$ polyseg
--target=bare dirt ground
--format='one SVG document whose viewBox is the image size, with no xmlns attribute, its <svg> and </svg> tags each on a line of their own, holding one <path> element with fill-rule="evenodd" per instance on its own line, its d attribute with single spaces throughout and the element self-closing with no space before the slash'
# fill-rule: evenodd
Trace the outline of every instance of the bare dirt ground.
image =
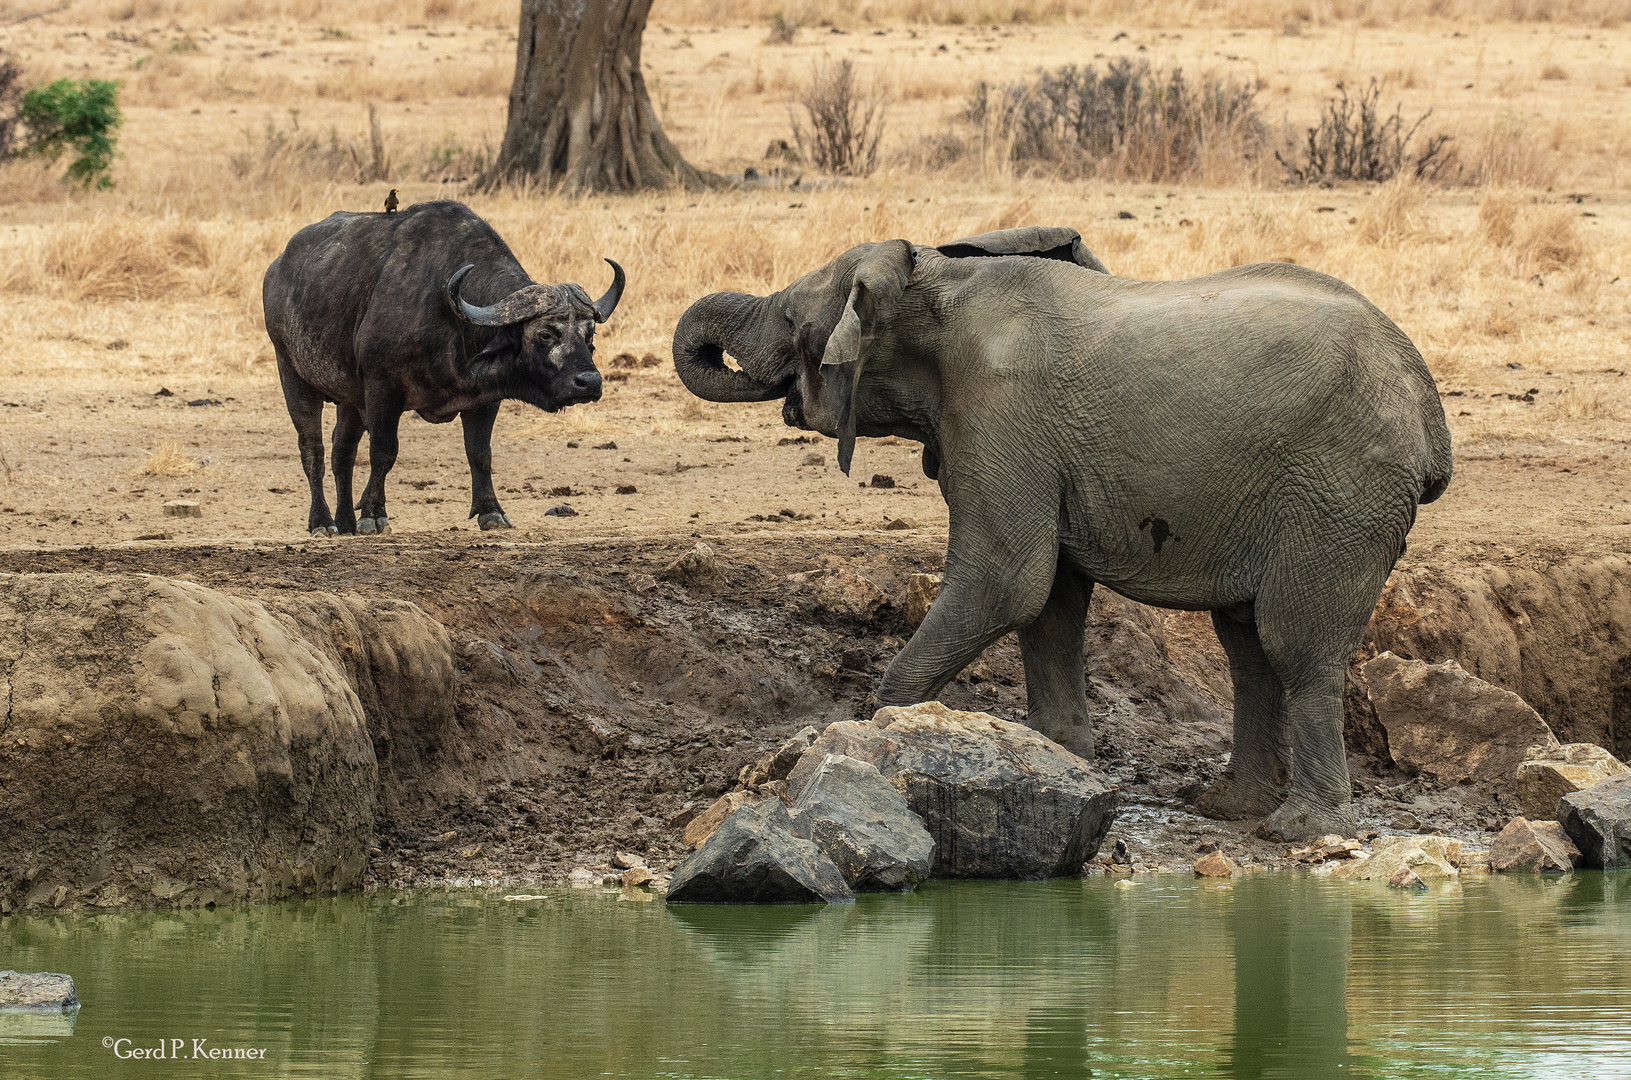
<svg viewBox="0 0 1631 1080">
<path fill-rule="evenodd" d="M 767 140 L 788 136 L 788 102 L 820 56 L 849 57 L 883 79 L 892 108 L 885 166 L 876 176 L 822 187 L 576 200 L 528 191 L 470 198 L 542 280 L 577 279 L 598 295 L 606 254 L 630 268 L 630 290 L 597 353 L 608 386 L 603 401 L 553 416 L 507 404 L 494 435 L 494 475 L 516 531 L 480 534 L 467 519 L 468 476 L 457 431 L 404 417 L 401 453 L 387 489 L 392 536 L 313 541 L 304 534 L 307 495 L 259 315 L 259 274 L 295 229 L 336 209 L 372 209 L 391 185 L 409 202 L 465 193 L 457 178 L 501 138 L 512 46 L 507 23 L 349 24 L 342 17 L 209 25 L 200 18 L 57 14 L 0 28 L 0 42 L 34 74 L 121 77 L 129 114 L 113 193 L 70 194 L 32 162 L 0 169 L 0 570 L 113 569 L 184 577 L 241 594 L 325 588 L 410 598 L 447 624 L 461 646 L 461 744 L 446 749 L 451 788 L 414 782 L 383 834 L 373 880 L 550 879 L 634 847 L 659 866 L 681 854 L 673 816 L 729 787 L 737 769 L 799 726 L 863 714 L 873 680 L 908 633 L 898 603 L 907 575 L 939 569 L 947 511 L 910 443 L 862 439 L 851 478 L 837 471 L 833 442 L 782 427 L 776 404 L 721 407 L 692 401 L 671 371 L 666 337 L 686 302 L 708 290 L 777 288 L 854 243 L 902 235 L 924 243 L 1026 222 L 1075 225 L 1116 273 L 1175 278 L 1259 259 L 1293 259 L 1353 282 L 1412 334 L 1438 378 L 1457 447 L 1456 477 L 1441 501 L 1422 508 L 1403 567 L 1547 566 L 1631 550 L 1631 460 L 1624 429 L 1631 364 L 1631 197 L 1625 173 L 1631 32 L 1615 19 L 1569 24 L 1348 23 L 959 25 L 850 21 L 802 30 L 792 46 L 766 45 L 763 24 L 687 27 L 659 11 L 646 38 L 647 78 L 679 145 L 698 163 L 726 174 L 760 163 Z M 972 160 L 945 172 L 925 171 L 916 140 L 953 126 L 972 83 L 1125 54 L 1261 80 L 1266 100 L 1295 124 L 1311 122 L 1337 81 L 1386 78 L 1390 98 L 1455 133 L 1469 166 L 1505 168 L 1482 186 L 1285 189 L 1272 167 L 1187 182 L 1063 180 Z M 1103 760 L 1131 800 L 1119 830 L 1150 865 L 1178 863 L 1209 843 L 1262 862 L 1279 856 L 1235 827 L 1189 817 L 1183 800 L 1226 760 L 1228 689 L 1204 615 L 1136 612 L 1100 596 L 1091 664 L 1105 715 Z M 1355 758 L 1366 824 L 1482 834 L 1504 811 L 1486 799 L 1430 791 Z M 786 594 L 784 575 L 821 566 L 844 566 L 874 579 L 896 602 L 863 624 L 806 612 Z M 366 103 L 378 102 L 395 165 L 389 181 L 363 185 L 282 148 L 300 131 L 340 144 L 366 136 Z M 1010 639 L 947 690 L 947 703 L 1018 719 L 1025 704 L 1017 653 Z M 694 589 L 649 580 L 699 539 L 716 548 L 726 573 Z M 199 518 L 165 515 L 176 498 L 199 502 Z M 606 738 L 583 735 L 590 715 L 612 723 Z M 454 831 L 468 859 L 433 837 Z"/>
</svg>

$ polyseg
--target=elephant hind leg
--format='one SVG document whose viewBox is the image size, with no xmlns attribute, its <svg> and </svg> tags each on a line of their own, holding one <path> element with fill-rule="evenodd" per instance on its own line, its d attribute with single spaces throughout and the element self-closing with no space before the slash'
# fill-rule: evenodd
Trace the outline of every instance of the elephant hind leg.
<svg viewBox="0 0 1631 1080">
<path fill-rule="evenodd" d="M 1266 582 L 1256 602 L 1257 625 L 1263 649 L 1284 688 L 1292 746 L 1291 777 L 1285 801 L 1257 826 L 1257 834 L 1271 840 L 1297 840 L 1328 833 L 1351 836 L 1356 829 L 1343 734 L 1343 687 L 1348 664 L 1363 635 L 1394 559 L 1394 550 L 1368 552 L 1354 544 L 1346 549 L 1356 556 L 1315 567 L 1306 559 L 1285 558 L 1272 580 Z"/>
<path fill-rule="evenodd" d="M 1253 615 L 1246 613 L 1213 611 L 1211 620 L 1228 659 L 1234 692 L 1233 747 L 1229 769 L 1196 799 L 1196 808 L 1206 816 L 1230 821 L 1265 817 L 1279 807 L 1286 797 L 1291 765 L 1289 722 L 1282 684 L 1264 652 Z"/>
</svg>

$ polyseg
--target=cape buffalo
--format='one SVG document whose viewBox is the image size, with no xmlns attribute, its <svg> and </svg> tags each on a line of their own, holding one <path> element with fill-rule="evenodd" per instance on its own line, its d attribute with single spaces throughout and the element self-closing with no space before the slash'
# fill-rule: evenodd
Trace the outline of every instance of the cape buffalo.
<svg viewBox="0 0 1631 1080">
<path fill-rule="evenodd" d="M 472 480 L 471 515 L 483 530 L 512 527 L 493 490 L 490 436 L 502 400 L 519 398 L 548 412 L 601 397 L 602 380 L 592 361 L 594 328 L 613 314 L 625 285 L 624 271 L 613 261 L 614 280 L 604 296 L 593 302 L 577 284 L 536 285 L 492 227 L 460 202 L 438 201 L 413 206 L 394 214 L 338 212 L 299 231 L 264 275 L 264 316 L 312 496 L 307 528 L 315 535 L 387 532 L 384 481 L 396 458 L 400 415 L 410 409 L 434 424 L 460 417 Z M 337 404 L 332 453 L 338 517 L 331 516 L 323 491 L 322 411 L 325 400 Z M 354 509 L 352 475 L 358 443 L 364 430 L 370 435 L 370 477 Z"/>
</svg>

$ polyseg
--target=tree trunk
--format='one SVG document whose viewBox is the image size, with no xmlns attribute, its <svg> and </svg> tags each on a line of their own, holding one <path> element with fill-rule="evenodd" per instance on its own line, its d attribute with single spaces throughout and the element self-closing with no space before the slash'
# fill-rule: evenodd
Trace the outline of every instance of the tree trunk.
<svg viewBox="0 0 1631 1080">
<path fill-rule="evenodd" d="M 516 71 L 510 94 L 506 133 L 497 161 L 480 182 L 487 189 L 526 178 L 576 194 L 588 191 L 621 191 L 682 186 L 691 190 L 720 185 L 723 179 L 689 165 L 666 136 L 653 109 L 641 71 L 639 52 L 652 0 L 522 0 Z"/>
</svg>

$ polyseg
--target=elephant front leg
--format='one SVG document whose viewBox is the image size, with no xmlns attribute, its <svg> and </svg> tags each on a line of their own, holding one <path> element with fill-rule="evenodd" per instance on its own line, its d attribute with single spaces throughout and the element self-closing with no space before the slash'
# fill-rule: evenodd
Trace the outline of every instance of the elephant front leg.
<svg viewBox="0 0 1631 1080">
<path fill-rule="evenodd" d="M 478 520 L 478 526 L 482 531 L 514 527 L 497 499 L 491 475 L 491 435 L 501 403 L 494 402 L 489 405 L 462 413 L 461 420 L 465 448 L 472 479 L 472 502 L 469 516 Z"/>
<path fill-rule="evenodd" d="M 1227 820 L 1259 819 L 1273 812 L 1285 799 L 1292 754 L 1289 739 L 1289 727 L 1282 684 L 1265 655 L 1253 617 L 1248 613 L 1212 612 L 1213 626 L 1228 658 L 1234 693 L 1233 749 L 1228 770 L 1196 799 L 1196 808 L 1205 816 Z"/>
<path fill-rule="evenodd" d="M 952 538 L 945 577 L 939 593 L 920 627 L 885 672 L 875 694 L 879 705 L 905 705 L 934 700 L 942 688 L 997 638 L 1036 619 L 1048 601 L 1058 558 L 1056 534 L 1032 535 L 1023 547 L 1002 534 L 1008 531 L 1026 532 L 1004 516 L 996 526 L 983 516 L 978 527 L 960 519 L 954 502 Z"/>
<path fill-rule="evenodd" d="M 1094 738 L 1085 689 L 1084 639 L 1086 614 L 1095 583 L 1061 559 L 1056 569 L 1047 602 L 1035 620 L 1018 631 L 1025 672 L 1028 703 L 1026 724 L 1050 739 L 1088 760 L 1094 756 Z"/>
</svg>

